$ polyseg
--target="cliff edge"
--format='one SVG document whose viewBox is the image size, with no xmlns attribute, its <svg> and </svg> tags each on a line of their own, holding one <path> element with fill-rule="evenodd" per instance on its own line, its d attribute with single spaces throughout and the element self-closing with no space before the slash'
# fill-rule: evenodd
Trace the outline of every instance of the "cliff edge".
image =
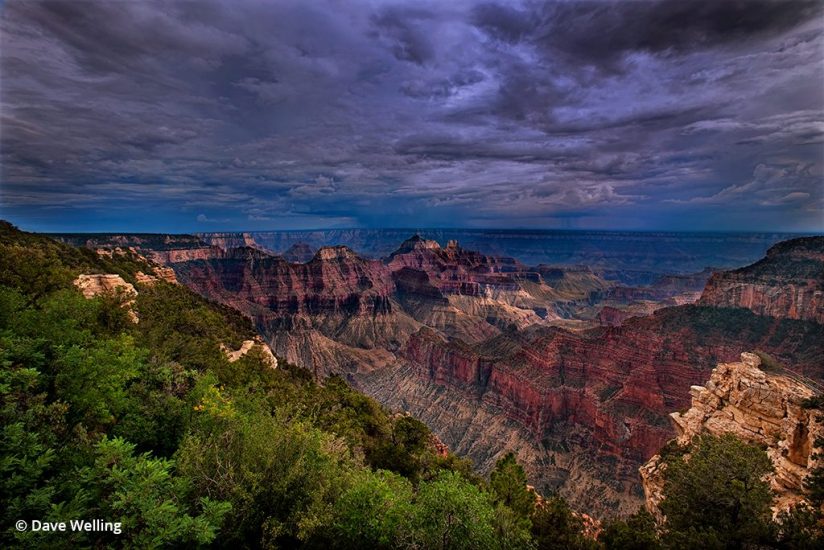
<svg viewBox="0 0 824 550">
<path fill-rule="evenodd" d="M 741 362 L 721 363 L 712 372 L 709 381 L 703 386 L 691 386 L 690 391 L 692 397 L 691 408 L 683 413 L 671 413 L 670 417 L 677 433 L 675 442 L 681 446 L 689 444 L 695 436 L 704 433 L 719 435 L 731 433 L 748 442 L 763 446 L 773 465 L 774 471 L 768 475 L 767 479 L 774 494 L 773 511 L 777 513 L 805 500 L 802 491 L 804 477 L 818 464 L 811 454 L 813 443 L 824 431 L 824 426 L 818 421 L 819 411 L 803 408 L 802 403 L 817 392 L 816 383 L 788 372 L 776 373 L 763 371 L 760 357 L 751 353 L 741 353 Z M 661 517 L 659 506 L 663 498 L 665 462 L 659 453 L 640 468 L 645 497 L 645 507 L 657 517 Z"/>
</svg>

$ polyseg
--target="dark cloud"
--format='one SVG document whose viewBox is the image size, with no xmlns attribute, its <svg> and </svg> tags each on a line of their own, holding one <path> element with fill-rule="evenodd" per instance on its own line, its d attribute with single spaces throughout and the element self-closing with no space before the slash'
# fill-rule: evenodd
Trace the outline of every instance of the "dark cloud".
<svg viewBox="0 0 824 550">
<path fill-rule="evenodd" d="M 821 229 L 823 221 L 824 66 L 824 27 L 820 2 L 700 1 L 632 2 L 342 2 L 335 0 L 137 2 L 6 1 L 0 13 L 1 214 L 34 228 L 115 229 L 119 220 L 133 229 L 196 230 L 204 226 L 238 228 L 404 225 L 617 227 L 713 229 Z"/>
<path fill-rule="evenodd" d="M 422 65 L 434 59 L 435 51 L 431 38 L 427 33 L 428 23 L 436 16 L 431 12 L 416 8 L 409 8 L 394 6 L 385 9 L 371 18 L 374 25 L 376 36 L 387 39 L 391 47 L 392 52 L 397 59 Z"/>
<path fill-rule="evenodd" d="M 803 22 L 822 15 L 822 4 L 817 0 L 782 1 L 777 0 L 601 1 L 530 2 L 526 10 L 515 9 L 508 5 L 483 4 L 475 8 L 473 22 L 493 37 L 510 42 L 524 41 L 544 47 L 550 56 L 564 55 L 573 61 L 611 68 L 625 54 L 634 52 L 677 53 L 728 44 L 740 45 L 748 41 L 781 33 Z"/>
<path fill-rule="evenodd" d="M 474 8 L 472 15 L 472 22 L 495 38 L 507 42 L 513 43 L 521 41 L 536 31 L 540 25 L 540 21 L 536 14 L 531 14 L 526 11 L 515 8 L 511 6 L 492 3 L 482 3 Z"/>
</svg>

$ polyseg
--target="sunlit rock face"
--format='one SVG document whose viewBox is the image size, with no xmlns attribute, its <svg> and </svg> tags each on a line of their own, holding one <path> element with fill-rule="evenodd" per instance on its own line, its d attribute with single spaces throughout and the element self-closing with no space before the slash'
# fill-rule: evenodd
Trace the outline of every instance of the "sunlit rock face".
<svg viewBox="0 0 824 550">
<path fill-rule="evenodd" d="M 676 440 L 680 445 L 687 445 L 698 435 L 705 433 L 715 435 L 732 434 L 744 440 L 764 447 L 774 469 L 767 477 L 775 496 L 773 509 L 776 513 L 804 500 L 802 482 L 817 462 L 812 453 L 813 442 L 823 433 L 824 428 L 819 421 L 820 411 L 806 409 L 802 405 L 821 385 L 788 372 L 774 373 L 761 370 L 761 358 L 751 353 L 742 353 L 740 361 L 720 364 L 714 369 L 705 385 L 690 387 L 691 407 L 683 413 L 674 412 L 670 414 L 677 435 Z M 664 474 L 666 466 L 658 454 L 640 468 L 645 496 L 645 504 L 648 510 L 660 517 L 659 505 L 663 499 Z"/>
<path fill-rule="evenodd" d="M 277 368 L 278 362 L 271 349 L 260 337 L 255 337 L 255 339 L 243 341 L 238 350 L 232 350 L 221 343 L 221 349 L 230 363 L 236 362 L 253 350 L 258 349 L 262 358 L 263 364 L 271 368 Z"/>
<path fill-rule="evenodd" d="M 120 294 L 124 297 L 123 307 L 127 309 L 129 319 L 136 324 L 140 319 L 132 308 L 138 293 L 133 285 L 125 280 L 119 275 L 115 274 L 81 274 L 74 281 L 74 286 L 80 290 L 84 297 L 90 298 L 103 295 L 115 295 Z"/>
</svg>

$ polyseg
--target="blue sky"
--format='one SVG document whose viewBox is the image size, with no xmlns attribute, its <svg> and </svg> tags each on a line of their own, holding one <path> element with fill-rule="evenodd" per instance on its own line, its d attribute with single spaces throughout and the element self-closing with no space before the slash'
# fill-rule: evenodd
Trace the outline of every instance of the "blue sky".
<svg viewBox="0 0 824 550">
<path fill-rule="evenodd" d="M 824 13 L 821 2 L 787 1 L 413 2 L 321 0 L 157 2 L 69 2 L 9 1 L 0 6 L 0 161 L 0 215 L 27 229 L 53 231 L 199 231 L 341 227 L 445 227 L 824 231 Z"/>
</svg>

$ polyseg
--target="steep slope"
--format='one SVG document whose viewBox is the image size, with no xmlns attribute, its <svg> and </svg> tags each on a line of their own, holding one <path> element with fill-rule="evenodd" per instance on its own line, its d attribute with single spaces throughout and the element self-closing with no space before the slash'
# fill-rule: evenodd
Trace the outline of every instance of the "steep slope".
<svg viewBox="0 0 824 550">
<path fill-rule="evenodd" d="M 543 490 L 556 489 L 585 508 L 599 514 L 632 511 L 641 501 L 636 469 L 673 434 L 666 415 L 689 404 L 687 388 L 703 380 L 716 361 L 734 359 L 742 349 L 761 348 L 788 360 L 798 369 L 821 375 L 824 352 L 824 326 L 789 320 L 766 319 L 745 311 L 684 306 L 662 310 L 650 317 L 629 319 L 623 326 L 576 334 L 554 328 L 504 334 L 471 349 L 457 341 L 448 342 L 425 330 L 413 336 L 401 353 L 403 368 L 372 372 L 359 385 L 384 403 L 411 411 L 430 425 L 450 447 L 487 469 L 504 453 L 513 450 L 526 465 L 533 483 Z"/>
<path fill-rule="evenodd" d="M 276 360 L 256 335 L 250 322 L 233 309 L 209 302 L 183 286 L 149 275 L 155 266 L 130 252 L 108 255 L 60 244 L 44 236 L 21 232 L 0 220 L 0 420 L 4 429 L 0 457 L 4 473 L 0 495 L 0 546 L 6 548 L 95 547 L 328 547 L 427 547 L 441 535 L 431 526 L 457 518 L 466 525 L 479 523 L 462 508 L 443 515 L 426 504 L 425 495 L 446 489 L 481 503 L 482 541 L 495 541 L 494 511 L 488 488 L 422 424 L 410 416 L 391 413 L 335 377 L 318 384 L 304 370 Z M 104 518 L 110 528 L 87 531 L 24 530 L 12 525 L 38 518 L 67 523 L 78 518 Z M 428 518 L 421 526 L 386 519 L 384 503 L 398 503 L 405 516 Z M 363 515 L 379 523 L 380 540 L 361 529 Z M 127 311 L 136 311 L 140 323 L 129 322 Z M 125 304 L 116 293 L 128 288 Z"/>
</svg>

